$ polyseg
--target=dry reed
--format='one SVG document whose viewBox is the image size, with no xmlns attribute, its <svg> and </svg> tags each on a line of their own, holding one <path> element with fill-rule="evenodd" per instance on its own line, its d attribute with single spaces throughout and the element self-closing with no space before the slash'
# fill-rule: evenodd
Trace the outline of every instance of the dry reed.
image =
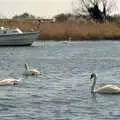
<svg viewBox="0 0 120 120">
<path fill-rule="evenodd" d="M 75 23 L 40 23 L 37 21 L 33 21 L 13 20 L 0 20 L 0 26 L 6 26 L 13 27 L 13 26 L 21 28 L 24 31 L 30 31 L 32 30 L 37 31 L 41 34 L 40 35 L 39 39 L 42 40 L 67 40 L 70 36 L 72 39 L 73 40 L 90 40 L 94 39 L 95 40 L 116 39 L 120 39 L 120 29 L 119 25 L 118 25 L 114 23 L 102 23 L 104 24 L 98 23 L 81 24 Z"/>
</svg>

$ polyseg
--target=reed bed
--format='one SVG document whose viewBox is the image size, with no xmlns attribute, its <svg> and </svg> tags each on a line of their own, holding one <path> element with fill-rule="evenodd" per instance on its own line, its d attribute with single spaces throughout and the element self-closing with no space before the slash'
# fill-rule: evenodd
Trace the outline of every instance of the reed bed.
<svg viewBox="0 0 120 120">
<path fill-rule="evenodd" d="M 33 20 L 0 20 L 0 26 L 17 27 L 18 27 L 24 31 L 36 31 L 40 33 L 39 40 L 69 40 L 67 39 L 71 38 L 71 40 L 111 40 L 119 40 L 120 38 L 120 26 L 119 24 L 111 23 L 89 23 L 85 24 L 75 23 L 39 23 L 39 21 Z"/>
</svg>

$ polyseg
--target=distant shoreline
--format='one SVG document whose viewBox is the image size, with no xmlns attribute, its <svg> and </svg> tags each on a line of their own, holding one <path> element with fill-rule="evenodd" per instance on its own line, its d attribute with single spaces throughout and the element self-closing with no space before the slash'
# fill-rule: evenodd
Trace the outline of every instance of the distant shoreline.
<svg viewBox="0 0 120 120">
<path fill-rule="evenodd" d="M 2 20 L 1 18 L 0 22 L 0 26 L 17 27 L 18 27 L 24 31 L 36 31 L 40 33 L 38 40 L 44 41 L 48 41 L 52 40 L 57 41 L 92 41 L 111 40 L 115 40 L 119 41 L 120 39 L 120 24 L 110 23 L 89 23 L 85 24 L 79 23 L 59 23 L 58 22 L 52 23 L 39 23 L 39 21 L 35 20 Z"/>
</svg>

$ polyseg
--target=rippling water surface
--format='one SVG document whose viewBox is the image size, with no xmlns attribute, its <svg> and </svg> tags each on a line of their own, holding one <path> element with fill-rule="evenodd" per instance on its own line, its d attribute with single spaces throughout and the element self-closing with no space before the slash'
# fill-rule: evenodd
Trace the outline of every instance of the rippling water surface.
<svg viewBox="0 0 120 120">
<path fill-rule="evenodd" d="M 96 94 L 94 97 L 90 92 L 90 85 L 91 87 L 90 74 L 93 72 L 97 73 L 98 79 L 97 84 L 109 83 L 120 84 L 120 42 L 113 42 L 109 41 L 107 42 L 73 42 L 69 43 L 63 42 L 35 42 L 32 46 L 28 47 L 0 47 L 0 79 L 11 77 L 19 79 L 19 84 L 15 86 L 0 86 L 0 120 L 63 120 L 97 120 L 102 119 L 109 120 L 120 119 L 120 95 L 116 95 Z M 42 75 L 38 76 L 32 76 L 26 77 L 21 74 L 24 72 L 24 63 L 28 62 L 32 66 L 41 70 Z"/>
</svg>

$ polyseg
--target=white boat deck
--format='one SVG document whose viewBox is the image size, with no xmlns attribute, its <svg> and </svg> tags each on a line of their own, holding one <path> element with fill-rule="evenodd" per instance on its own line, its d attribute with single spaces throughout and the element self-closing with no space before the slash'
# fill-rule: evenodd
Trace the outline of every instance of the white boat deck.
<svg viewBox="0 0 120 120">
<path fill-rule="evenodd" d="M 37 39 L 38 35 L 38 33 L 36 32 L 23 32 L 18 28 L 10 28 L 0 27 L 0 46 L 7 46 L 5 45 L 10 46 L 12 45 L 13 46 L 30 45 Z"/>
</svg>

